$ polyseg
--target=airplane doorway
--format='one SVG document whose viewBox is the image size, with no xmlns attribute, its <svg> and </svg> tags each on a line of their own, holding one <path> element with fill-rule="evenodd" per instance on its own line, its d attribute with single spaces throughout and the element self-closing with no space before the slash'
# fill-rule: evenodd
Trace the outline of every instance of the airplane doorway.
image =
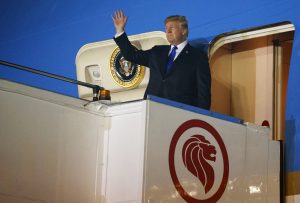
<svg viewBox="0 0 300 203">
<path fill-rule="evenodd" d="M 215 39 L 210 45 L 209 54 L 212 78 L 212 101 L 211 110 L 217 112 L 243 119 L 246 122 L 254 123 L 260 125 L 269 125 L 271 130 L 270 136 L 276 140 L 284 140 L 284 125 L 285 117 L 286 95 L 288 80 L 288 75 L 294 35 L 294 27 L 291 23 L 286 22 L 235 32 L 222 34 Z"/>
</svg>

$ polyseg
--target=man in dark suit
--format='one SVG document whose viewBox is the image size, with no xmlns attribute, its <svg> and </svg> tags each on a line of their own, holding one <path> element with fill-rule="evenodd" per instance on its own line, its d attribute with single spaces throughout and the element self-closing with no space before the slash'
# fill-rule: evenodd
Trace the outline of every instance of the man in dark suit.
<svg viewBox="0 0 300 203">
<path fill-rule="evenodd" d="M 155 46 L 148 50 L 138 50 L 130 43 L 124 30 L 128 18 L 121 10 L 117 10 L 112 17 L 116 30 L 116 35 L 114 39 L 125 59 L 134 63 L 145 66 L 150 67 L 150 77 L 144 98 L 149 94 L 206 109 L 210 109 L 211 97 L 211 81 L 210 70 L 206 54 L 199 51 L 187 42 L 188 30 L 188 26 L 186 18 L 183 16 L 173 16 L 167 17 L 165 21 L 166 37 L 170 45 L 163 45 Z"/>
</svg>

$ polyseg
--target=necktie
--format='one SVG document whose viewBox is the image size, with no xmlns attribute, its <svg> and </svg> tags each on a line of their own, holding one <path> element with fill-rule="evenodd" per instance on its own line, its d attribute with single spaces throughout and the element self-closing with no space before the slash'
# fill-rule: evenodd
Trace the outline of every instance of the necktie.
<svg viewBox="0 0 300 203">
<path fill-rule="evenodd" d="M 177 48 L 178 47 L 174 46 L 171 51 L 170 55 L 169 55 L 167 64 L 165 70 L 165 74 L 167 74 L 170 70 L 174 60 L 176 53 Z"/>
</svg>

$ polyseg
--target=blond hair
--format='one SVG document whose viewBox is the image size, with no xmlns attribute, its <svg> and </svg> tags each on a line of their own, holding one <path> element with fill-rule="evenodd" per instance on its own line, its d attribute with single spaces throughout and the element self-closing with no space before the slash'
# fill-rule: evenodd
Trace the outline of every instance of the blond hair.
<svg viewBox="0 0 300 203">
<path fill-rule="evenodd" d="M 166 26 L 167 22 L 173 21 L 177 21 L 182 25 L 180 26 L 184 29 L 185 33 L 186 38 L 187 37 L 189 32 L 188 27 L 188 22 L 186 17 L 185 16 L 177 15 L 171 15 L 173 16 L 169 16 L 165 19 L 164 23 Z"/>
</svg>

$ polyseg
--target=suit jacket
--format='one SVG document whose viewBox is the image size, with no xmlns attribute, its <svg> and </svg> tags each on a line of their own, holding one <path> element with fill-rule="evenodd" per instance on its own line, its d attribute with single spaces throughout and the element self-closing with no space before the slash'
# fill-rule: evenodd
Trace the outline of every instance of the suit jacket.
<svg viewBox="0 0 300 203">
<path fill-rule="evenodd" d="M 170 71 L 166 74 L 164 74 L 166 65 L 168 60 L 168 54 L 170 50 L 170 45 L 163 45 L 155 46 L 148 50 L 138 50 L 133 46 L 131 44 L 125 32 L 122 35 L 114 39 L 125 59 L 134 63 L 149 67 L 150 71 L 150 79 L 145 93 L 144 98 L 149 94 L 198 107 L 206 109 L 210 109 L 211 97 L 211 78 L 207 55 L 188 44 L 187 44 L 179 55 L 178 55 L 173 64 Z"/>
</svg>

